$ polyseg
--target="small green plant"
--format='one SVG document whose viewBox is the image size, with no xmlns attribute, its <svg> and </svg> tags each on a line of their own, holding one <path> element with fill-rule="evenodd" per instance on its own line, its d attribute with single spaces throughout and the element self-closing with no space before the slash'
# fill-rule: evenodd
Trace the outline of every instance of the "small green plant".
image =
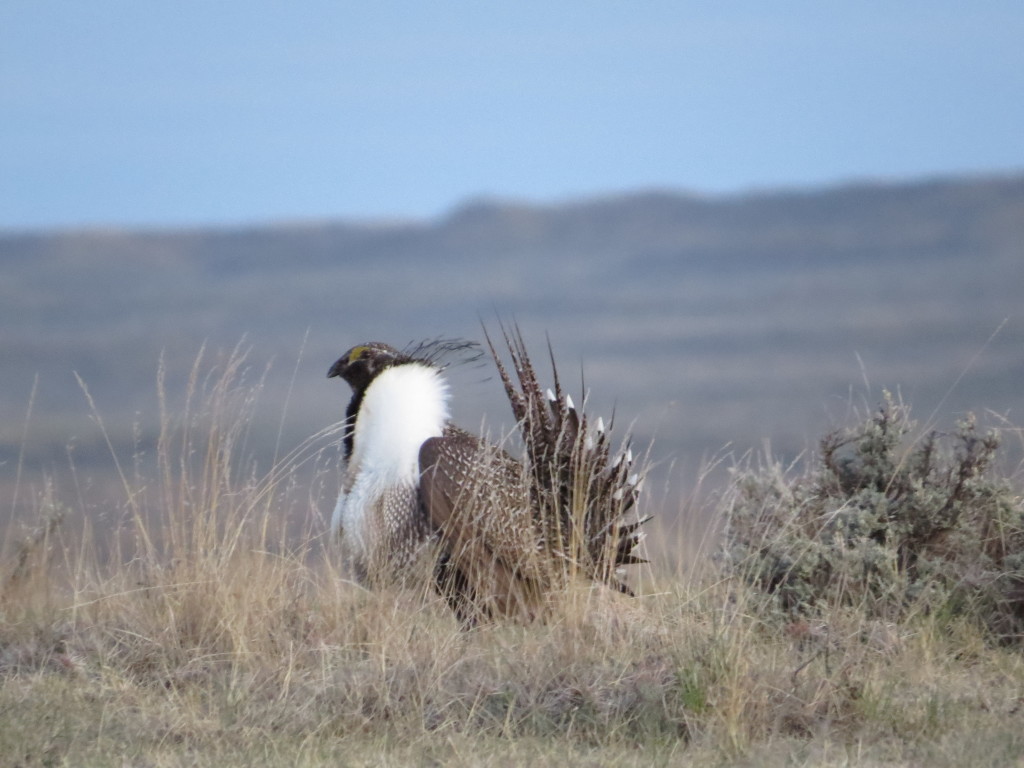
<svg viewBox="0 0 1024 768">
<path fill-rule="evenodd" d="M 980 433 L 971 417 L 961 422 L 951 435 L 933 431 L 916 441 L 907 441 L 914 428 L 907 409 L 886 393 L 884 404 L 869 418 L 852 430 L 831 433 L 822 440 L 820 458 L 804 477 L 790 481 L 778 467 L 736 472 L 727 511 L 725 561 L 730 569 L 775 597 L 777 606 L 788 613 L 808 614 L 835 606 L 863 606 L 870 616 L 898 621 L 914 611 L 976 619 L 1001 639 L 1020 640 L 1024 631 L 1024 506 L 1007 481 L 994 476 L 991 467 L 999 445 L 997 433 Z"/>
</svg>

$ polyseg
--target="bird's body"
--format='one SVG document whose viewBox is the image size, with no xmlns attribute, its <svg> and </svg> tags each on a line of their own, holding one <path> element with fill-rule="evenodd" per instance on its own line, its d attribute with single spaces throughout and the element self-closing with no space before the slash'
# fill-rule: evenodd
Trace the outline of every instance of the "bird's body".
<svg viewBox="0 0 1024 768">
<path fill-rule="evenodd" d="M 495 360 L 518 422 L 527 455 L 521 460 L 449 423 L 448 388 L 435 356 L 467 345 L 425 344 L 408 353 L 378 342 L 355 346 L 334 364 L 328 375 L 343 377 L 354 390 L 346 414 L 346 469 L 332 524 L 358 580 L 371 585 L 405 580 L 425 552 L 433 558 L 435 584 L 462 618 L 471 620 L 502 615 L 531 620 L 543 611 L 546 597 L 578 575 L 629 591 L 616 577 L 618 567 L 642 561 L 633 554 L 642 520 L 625 521 L 640 488 L 625 450 L 612 462 L 603 421 L 592 431 L 569 397 L 563 397 L 555 374 L 555 393 L 542 394 L 520 338 L 506 338 L 520 386 L 516 388 L 496 354 Z"/>
</svg>

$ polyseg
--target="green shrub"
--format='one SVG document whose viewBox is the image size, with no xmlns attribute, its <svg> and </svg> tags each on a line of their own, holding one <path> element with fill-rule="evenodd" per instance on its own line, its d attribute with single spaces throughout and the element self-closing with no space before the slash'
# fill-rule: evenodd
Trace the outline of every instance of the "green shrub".
<svg viewBox="0 0 1024 768">
<path fill-rule="evenodd" d="M 999 445 L 997 433 L 980 434 L 972 417 L 960 423 L 951 435 L 933 431 L 915 442 L 907 440 L 914 427 L 907 409 L 886 393 L 885 402 L 869 419 L 851 430 L 831 433 L 822 441 L 820 455 L 805 476 L 790 481 L 779 467 L 735 472 L 728 505 L 724 560 L 733 573 L 775 596 L 777 607 L 792 614 L 811 614 L 833 606 L 861 606 L 872 616 L 896 621 L 916 610 L 977 619 L 998 638 L 1020 640 L 1024 629 L 1024 507 L 1007 480 L 994 476 L 991 466 Z"/>
</svg>

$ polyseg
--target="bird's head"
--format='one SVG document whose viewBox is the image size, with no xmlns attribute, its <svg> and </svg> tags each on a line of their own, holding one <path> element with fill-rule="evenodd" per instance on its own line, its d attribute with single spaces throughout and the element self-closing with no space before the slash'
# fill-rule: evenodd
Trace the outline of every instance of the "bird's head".
<svg viewBox="0 0 1024 768">
<path fill-rule="evenodd" d="M 370 342 L 353 347 L 349 350 L 330 367 L 327 378 L 340 377 L 346 381 L 356 393 L 364 391 L 379 374 L 390 367 L 404 363 L 413 362 L 414 358 L 386 344 L 378 342 Z"/>
<path fill-rule="evenodd" d="M 475 364 L 483 353 L 478 343 L 461 339 L 449 338 L 438 338 L 410 343 L 402 351 L 382 342 L 369 342 L 355 346 L 349 350 L 330 367 L 327 378 L 339 377 L 348 382 L 357 396 L 364 392 L 373 380 L 384 371 L 393 366 L 415 363 L 441 370 L 452 364 Z"/>
</svg>

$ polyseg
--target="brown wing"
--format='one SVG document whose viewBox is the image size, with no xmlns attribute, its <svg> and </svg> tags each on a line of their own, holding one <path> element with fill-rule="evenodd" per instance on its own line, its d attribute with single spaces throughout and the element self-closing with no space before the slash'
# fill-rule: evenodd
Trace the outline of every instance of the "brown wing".
<svg viewBox="0 0 1024 768">
<path fill-rule="evenodd" d="M 421 471 L 420 494 L 425 516 L 439 531 L 442 551 L 439 572 L 439 587 L 461 616 L 472 619 L 486 616 L 503 615 L 528 620 L 537 615 L 548 575 L 542 555 L 541 538 L 530 509 L 528 488 L 522 479 L 522 466 L 500 449 L 455 428 L 449 428 L 444 436 L 427 440 L 421 447 L 419 456 Z"/>
</svg>

